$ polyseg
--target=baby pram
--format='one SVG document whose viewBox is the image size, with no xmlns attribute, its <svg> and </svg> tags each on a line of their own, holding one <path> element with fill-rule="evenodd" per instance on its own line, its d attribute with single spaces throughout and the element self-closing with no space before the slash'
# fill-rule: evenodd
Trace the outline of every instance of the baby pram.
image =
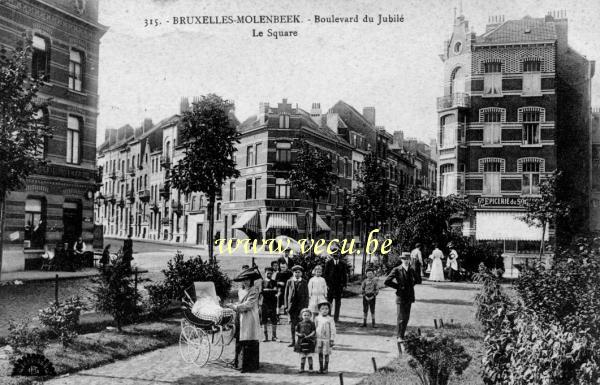
<svg viewBox="0 0 600 385">
<path fill-rule="evenodd" d="M 225 346 L 230 345 L 234 338 L 235 332 L 235 314 L 232 309 L 218 307 L 219 299 L 216 294 L 214 283 L 210 282 L 196 282 L 185 291 L 183 314 L 179 343 L 180 354 L 183 360 L 188 363 L 193 363 L 202 367 L 209 361 L 221 361 L 225 363 L 232 363 L 233 357 L 228 360 L 221 359 Z M 211 309 L 218 308 L 220 312 L 202 312 L 202 304 L 210 305 Z"/>
</svg>

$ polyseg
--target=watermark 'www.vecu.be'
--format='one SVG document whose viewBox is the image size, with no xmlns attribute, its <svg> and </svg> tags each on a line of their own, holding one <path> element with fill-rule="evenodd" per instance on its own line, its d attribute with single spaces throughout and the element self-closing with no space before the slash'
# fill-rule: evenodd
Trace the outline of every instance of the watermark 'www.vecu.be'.
<svg viewBox="0 0 600 385">
<path fill-rule="evenodd" d="M 257 254 L 261 248 L 270 253 L 281 253 L 289 249 L 291 242 L 289 238 L 281 239 L 267 239 L 257 240 L 230 238 L 231 239 L 221 238 L 214 241 L 219 250 L 219 254 L 232 254 L 241 247 L 244 253 L 252 253 Z M 359 254 L 360 250 L 355 249 L 355 239 L 347 240 L 333 239 L 329 241 L 322 239 L 317 240 L 307 239 L 301 239 L 297 241 L 300 247 L 300 252 L 303 254 L 307 253 L 312 249 L 316 255 L 324 253 L 331 254 L 337 252 L 331 248 L 338 245 L 342 254 L 351 254 L 355 253 Z M 365 249 L 366 254 L 370 255 L 375 254 L 379 249 L 379 253 L 383 255 L 390 252 L 392 243 L 392 239 L 386 239 L 381 242 L 377 239 L 375 234 L 379 232 L 379 229 L 374 229 L 369 233 Z"/>
</svg>

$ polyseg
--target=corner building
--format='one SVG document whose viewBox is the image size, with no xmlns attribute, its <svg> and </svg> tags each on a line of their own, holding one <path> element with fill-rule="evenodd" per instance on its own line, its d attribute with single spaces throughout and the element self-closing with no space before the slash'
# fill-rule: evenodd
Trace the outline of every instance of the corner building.
<svg viewBox="0 0 600 385">
<path fill-rule="evenodd" d="M 444 63 L 444 95 L 437 100 L 439 124 L 439 160 L 438 165 L 439 193 L 444 196 L 455 194 L 468 197 L 475 207 L 475 214 L 463 220 L 462 232 L 480 242 L 494 243 L 503 252 L 507 274 L 513 274 L 515 265 L 539 254 L 542 229 L 529 226 L 519 219 L 525 212 L 524 205 L 525 200 L 539 198 L 539 181 L 557 169 L 564 171 L 568 188 L 561 192 L 573 199 L 580 229 L 567 229 L 551 225 L 545 239 L 552 240 L 564 230 L 587 231 L 591 180 L 591 137 L 590 90 L 594 64 L 568 46 L 568 25 L 565 13 L 559 12 L 544 17 L 505 21 L 502 16 L 491 17 L 485 33 L 480 35 L 470 32 L 467 20 L 461 15 L 456 18 L 450 39 L 445 42 L 441 58 Z"/>
<path fill-rule="evenodd" d="M 10 192 L 7 198 L 2 271 L 18 271 L 39 266 L 43 245 L 48 244 L 51 248 L 60 243 L 73 243 L 81 234 L 87 244 L 91 244 L 93 237 L 93 193 L 96 188 L 96 121 L 98 113 L 98 87 L 99 49 L 100 39 L 108 28 L 98 23 L 98 0 L 53 0 L 9 0 L 0 2 L 0 43 L 10 50 L 21 40 L 23 32 L 32 39 L 32 54 L 29 59 L 31 75 L 45 79 L 45 84 L 38 93 L 40 99 L 52 98 L 49 108 L 38 111 L 38 116 L 54 128 L 53 135 L 44 146 L 42 156 L 48 163 L 34 172 L 26 181 L 24 190 Z"/>
</svg>

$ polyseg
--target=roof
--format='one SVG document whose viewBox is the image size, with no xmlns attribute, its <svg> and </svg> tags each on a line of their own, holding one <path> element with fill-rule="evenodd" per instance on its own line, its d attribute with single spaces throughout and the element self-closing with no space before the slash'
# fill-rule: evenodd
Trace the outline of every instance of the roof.
<svg viewBox="0 0 600 385">
<path fill-rule="evenodd" d="M 477 44 L 498 44 L 522 42 L 537 42 L 553 40 L 557 40 L 557 35 L 555 25 L 555 21 L 552 17 L 547 20 L 544 18 L 532 18 L 527 16 L 519 20 L 510 20 L 503 23 L 494 29 L 477 37 Z"/>
</svg>

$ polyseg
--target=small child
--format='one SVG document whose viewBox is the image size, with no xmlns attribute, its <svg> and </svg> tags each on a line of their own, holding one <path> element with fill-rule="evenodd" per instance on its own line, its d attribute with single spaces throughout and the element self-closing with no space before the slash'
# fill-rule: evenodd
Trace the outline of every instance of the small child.
<svg viewBox="0 0 600 385">
<path fill-rule="evenodd" d="M 260 317 L 264 332 L 264 338 L 263 342 L 269 342 L 267 327 L 270 320 L 272 327 L 272 341 L 277 341 L 277 323 L 278 325 L 277 298 L 276 294 L 278 290 L 276 282 L 272 279 L 273 269 L 268 266 L 265 270 L 265 278 L 262 282 L 261 287 L 262 300 L 261 307 L 261 317 Z"/>
<path fill-rule="evenodd" d="M 379 292 L 377 279 L 374 276 L 374 272 L 372 268 L 368 268 L 366 271 L 367 277 L 362 283 L 361 287 L 363 298 L 363 322 L 362 327 L 367 327 L 367 320 L 368 312 L 370 309 L 372 322 L 372 327 L 376 329 L 375 318 L 375 311 L 376 297 Z"/>
<path fill-rule="evenodd" d="M 329 357 L 331 349 L 334 345 L 334 341 L 336 333 L 335 323 L 333 319 L 329 314 L 331 309 L 331 304 L 328 302 L 323 302 L 318 305 L 319 309 L 319 315 L 315 318 L 315 322 L 317 343 L 317 351 L 319 355 L 319 362 L 320 368 L 319 373 L 325 374 L 328 373 Z"/>
<path fill-rule="evenodd" d="M 306 358 L 308 358 L 309 369 L 309 373 L 313 373 L 313 359 L 311 354 L 315 352 L 315 340 L 316 328 L 314 322 L 311 321 L 312 313 L 309 308 L 304 308 L 301 312 L 302 320 L 296 325 L 295 329 L 297 340 L 293 350 L 300 354 L 301 360 L 299 373 L 304 373 Z"/>
<path fill-rule="evenodd" d="M 322 269 L 321 265 L 317 265 L 312 271 L 313 277 L 309 280 L 308 284 L 309 298 L 309 308 L 313 314 L 313 320 L 319 312 L 318 304 L 323 302 L 327 300 L 327 284 L 325 280 L 322 276 Z"/>
</svg>

